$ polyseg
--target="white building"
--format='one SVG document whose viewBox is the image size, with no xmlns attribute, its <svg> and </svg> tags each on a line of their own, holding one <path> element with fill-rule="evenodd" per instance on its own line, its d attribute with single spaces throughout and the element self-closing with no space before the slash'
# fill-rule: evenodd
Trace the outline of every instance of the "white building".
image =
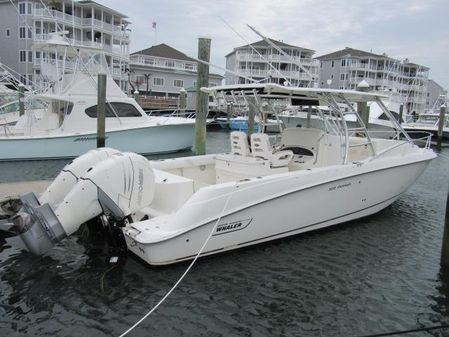
<svg viewBox="0 0 449 337">
<path fill-rule="evenodd" d="M 129 41 L 128 22 L 125 15 L 112 9 L 90 0 L 77 1 L 63 0 L 48 1 L 44 2 L 49 7 L 44 7 L 39 0 L 18 1 L 0 0 L 0 58 L 2 62 L 20 74 L 23 82 L 28 83 L 32 81 L 37 82 L 41 81 L 41 65 L 40 60 L 42 56 L 39 51 L 33 51 L 32 47 L 34 43 L 46 41 L 49 33 L 65 31 L 67 40 L 74 46 L 85 46 L 102 48 L 105 52 L 107 62 L 112 75 L 118 84 L 125 90 L 127 83 L 127 75 L 123 70 L 128 68 L 129 58 Z"/>
<path fill-rule="evenodd" d="M 409 62 L 407 59 L 403 61 L 389 57 L 385 54 L 376 54 L 364 51 L 346 47 L 347 48 L 321 56 L 317 58 L 321 63 L 320 68 L 320 87 L 328 87 L 338 89 L 356 89 L 357 85 L 363 80 L 367 81 L 373 90 L 390 95 L 395 99 L 404 104 L 404 109 L 409 115 L 414 111 L 419 113 L 424 111 L 426 104 L 429 68 L 424 66 Z"/>
<path fill-rule="evenodd" d="M 304 87 L 311 86 L 318 80 L 318 68 L 319 62 L 315 61 L 312 57 L 315 51 L 300 47 L 287 44 L 283 42 L 270 39 L 269 40 L 289 56 L 285 56 L 264 40 L 235 48 L 232 52 L 226 55 L 226 69 L 233 71 L 225 74 L 226 84 L 232 84 L 251 83 L 246 77 L 262 82 L 283 84 L 287 80 L 291 85 Z"/>
<path fill-rule="evenodd" d="M 426 103 L 426 109 L 429 109 L 438 110 L 442 104 L 448 100 L 447 94 L 449 92 L 440 85 L 430 78 L 428 84 L 428 89 Z"/>
</svg>

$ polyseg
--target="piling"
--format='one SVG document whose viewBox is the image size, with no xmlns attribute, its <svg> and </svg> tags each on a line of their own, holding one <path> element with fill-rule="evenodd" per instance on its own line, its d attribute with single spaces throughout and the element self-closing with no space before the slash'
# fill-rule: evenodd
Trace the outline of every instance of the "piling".
<svg viewBox="0 0 449 337">
<path fill-rule="evenodd" d="M 400 104 L 399 111 L 399 124 L 402 124 L 403 119 L 403 115 L 404 105 L 402 104 Z"/>
<path fill-rule="evenodd" d="M 231 104 L 233 103 L 227 103 L 226 108 L 227 111 L 226 112 L 227 125 L 229 126 L 230 122 L 230 119 L 232 115 L 232 106 Z"/>
<path fill-rule="evenodd" d="M 98 78 L 97 109 L 97 148 L 105 147 L 105 121 L 106 99 L 106 74 L 98 74 Z"/>
<path fill-rule="evenodd" d="M 367 102 L 358 102 L 357 105 L 357 112 L 361 118 L 361 119 L 368 130 L 369 118 L 369 112 L 370 114 L 369 108 L 367 104 Z M 365 92 L 369 92 L 370 90 L 370 85 L 364 80 L 362 80 L 357 86 L 357 90 L 360 91 Z"/>
<path fill-rule="evenodd" d="M 449 190 L 446 202 L 445 222 L 444 225 L 443 238 L 441 256 L 440 264 L 443 267 L 449 268 Z"/>
<path fill-rule="evenodd" d="M 312 106 L 309 105 L 308 107 L 307 116 L 307 122 L 306 127 L 309 128 L 311 127 L 311 118 L 312 110 Z"/>
<path fill-rule="evenodd" d="M 195 138 L 194 151 L 197 155 L 201 155 L 205 154 L 206 148 L 206 120 L 208 112 L 208 94 L 201 91 L 201 87 L 208 87 L 209 77 L 209 65 L 199 62 L 197 68 L 197 86 L 196 90 L 197 94 L 195 126 Z M 198 59 L 209 63 L 210 59 L 210 55 L 211 39 L 207 38 L 198 38 Z"/>
<path fill-rule="evenodd" d="M 25 89 L 24 85 L 20 83 L 18 87 L 18 94 L 19 112 L 19 116 L 23 116 L 25 114 L 24 101 L 24 93 Z"/>
<path fill-rule="evenodd" d="M 179 110 L 184 113 L 187 107 L 187 93 L 185 89 L 183 88 L 180 89 L 179 100 Z"/>
<path fill-rule="evenodd" d="M 140 100 L 139 91 L 137 90 L 135 90 L 133 94 L 133 97 L 136 102 L 140 105 Z"/>
<path fill-rule="evenodd" d="M 251 135 L 254 131 L 255 122 L 256 108 L 256 102 L 255 98 L 251 97 L 248 97 L 247 99 L 249 111 L 248 112 L 248 122 L 247 136 L 249 140 L 251 136 Z"/>
<path fill-rule="evenodd" d="M 437 137 L 437 145 L 438 149 L 441 149 L 443 136 L 443 127 L 445 123 L 445 119 L 446 107 L 444 104 L 440 107 L 440 112 L 439 119 Z"/>
</svg>

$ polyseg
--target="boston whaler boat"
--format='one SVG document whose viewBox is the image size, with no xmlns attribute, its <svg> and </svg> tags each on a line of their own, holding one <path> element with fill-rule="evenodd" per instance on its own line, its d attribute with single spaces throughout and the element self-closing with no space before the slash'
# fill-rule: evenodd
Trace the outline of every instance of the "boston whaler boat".
<svg viewBox="0 0 449 337">
<path fill-rule="evenodd" d="M 318 106 L 327 105 L 329 119 L 324 130 L 300 127 L 283 129 L 278 145 L 272 146 L 268 134 L 255 133 L 250 136 L 250 145 L 244 132 L 231 132 L 231 153 L 151 161 L 133 153 L 123 153 L 109 148 L 93 150 L 75 160 L 64 168 L 44 193 L 38 197 L 31 193 L 22 197 L 23 208 L 4 227 L 17 235 L 8 239 L 11 244 L 19 245 L 37 254 L 44 253 L 56 243 L 76 231 L 82 223 L 99 216 L 103 223 L 121 227 L 128 249 L 148 263 L 154 265 L 164 265 L 194 258 L 197 254 L 210 255 L 330 226 L 376 213 L 391 204 L 412 185 L 436 155 L 429 147 L 429 141 L 424 148 L 416 146 L 389 112 L 377 94 L 342 90 L 284 87 L 273 84 L 223 86 L 202 89 L 215 97 L 232 95 L 236 92 L 254 99 L 260 108 L 266 100 L 293 98 L 305 105 Z M 370 136 L 350 102 L 376 101 L 402 134 L 395 139 L 375 139 Z M 347 128 L 344 114 L 353 114 L 359 122 L 358 128 Z M 340 104 L 346 104 L 350 111 L 343 112 Z"/>
</svg>

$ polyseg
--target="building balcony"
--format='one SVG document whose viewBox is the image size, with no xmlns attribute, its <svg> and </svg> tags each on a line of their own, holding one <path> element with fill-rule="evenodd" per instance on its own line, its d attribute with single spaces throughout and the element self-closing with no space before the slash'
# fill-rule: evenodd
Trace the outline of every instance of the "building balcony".
<svg viewBox="0 0 449 337">
<path fill-rule="evenodd" d="M 271 63 L 272 62 L 280 62 L 294 64 L 300 64 L 305 67 L 312 66 L 319 66 L 319 61 L 308 58 L 302 58 L 299 56 L 294 56 L 290 57 L 279 54 L 262 54 L 260 55 L 256 53 L 253 54 L 249 53 L 238 53 L 236 56 L 237 61 L 266 63 L 267 61 Z"/>
<path fill-rule="evenodd" d="M 240 69 L 236 72 L 244 76 L 251 77 L 260 77 L 265 78 L 269 77 L 280 78 L 285 77 L 288 79 L 300 80 L 309 81 L 311 76 L 303 72 L 295 71 L 288 71 L 282 70 L 276 71 L 273 69 L 266 70 L 264 69 Z"/>
<path fill-rule="evenodd" d="M 43 9 L 36 9 L 33 14 L 33 20 L 42 20 L 60 23 L 73 27 L 80 28 L 92 28 L 106 32 L 117 37 L 121 37 L 129 40 L 129 36 L 128 32 L 122 30 L 122 27 L 118 25 L 114 25 L 94 18 L 83 18 L 69 14 L 64 13 L 60 11 L 55 10 Z"/>
<path fill-rule="evenodd" d="M 145 66 L 149 66 L 157 68 L 176 70 L 193 72 L 197 72 L 197 63 L 191 62 L 178 61 L 176 60 L 150 56 L 146 55 L 132 55 L 129 62 L 135 65 Z"/>
<path fill-rule="evenodd" d="M 121 59 L 129 60 L 129 56 L 124 48 L 117 45 L 103 44 L 103 43 L 87 40 L 83 40 L 83 41 L 75 39 L 71 37 L 66 37 L 66 41 L 74 47 L 84 47 L 96 49 L 101 50 L 112 55 L 113 56 L 123 58 Z M 48 34 L 34 34 L 33 39 L 33 43 L 46 43 L 51 36 Z"/>
</svg>

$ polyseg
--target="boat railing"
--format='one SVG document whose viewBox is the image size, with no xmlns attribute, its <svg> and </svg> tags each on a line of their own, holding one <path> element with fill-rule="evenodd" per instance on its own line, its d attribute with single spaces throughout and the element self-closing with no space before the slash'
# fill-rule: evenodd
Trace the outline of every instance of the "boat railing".
<svg viewBox="0 0 449 337">
<path fill-rule="evenodd" d="M 193 119 L 195 116 L 195 111 L 178 109 L 159 109 L 157 110 L 152 110 L 148 112 L 147 111 L 147 115 L 151 117 L 154 114 L 162 115 L 165 117 L 178 117 L 189 118 Z"/>
<path fill-rule="evenodd" d="M 422 142 L 425 143 L 424 148 L 429 150 L 431 143 L 432 134 L 428 132 L 424 132 L 428 134 L 427 135 L 419 138 L 413 139 L 411 141 L 407 140 L 403 140 L 403 142 L 397 143 L 379 152 L 375 155 L 370 158 L 369 161 L 371 161 L 401 146 L 408 144 L 413 144 Z M 401 133 L 397 133 L 399 134 L 392 139 L 396 140 L 400 140 L 399 138 Z M 423 134 L 423 132 L 419 131 L 415 133 Z M 408 132 L 408 134 L 412 134 L 415 132 Z"/>
</svg>

